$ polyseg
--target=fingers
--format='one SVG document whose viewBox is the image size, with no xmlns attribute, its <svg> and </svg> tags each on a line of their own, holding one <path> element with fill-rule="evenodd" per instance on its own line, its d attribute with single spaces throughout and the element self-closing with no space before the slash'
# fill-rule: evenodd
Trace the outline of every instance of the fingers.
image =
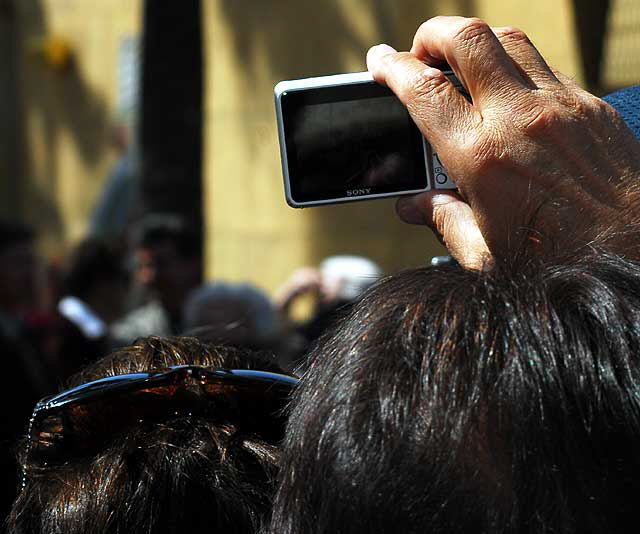
<svg viewBox="0 0 640 534">
<path fill-rule="evenodd" d="M 450 139 L 471 120 L 476 117 L 477 113 L 440 70 L 427 66 L 410 53 L 399 53 L 386 45 L 379 45 L 370 49 L 367 55 L 367 66 L 376 81 L 387 86 L 394 92 L 407 108 L 417 126 L 437 149 L 444 140 Z"/>
<path fill-rule="evenodd" d="M 559 80 L 525 33 L 518 29 L 511 27 L 503 27 L 499 28 L 493 28 L 493 32 L 523 78 L 528 81 L 532 88 L 545 88 L 559 85 Z"/>
<path fill-rule="evenodd" d="M 444 61 L 448 62 L 471 95 L 474 104 L 480 108 L 495 102 L 513 98 L 513 94 L 528 89 L 528 82 L 520 73 L 490 27 L 482 20 L 475 18 L 449 17 L 435 17 L 422 24 L 415 35 L 411 52 L 419 59 L 429 64 L 436 65 Z"/>
<path fill-rule="evenodd" d="M 584 91 L 578 84 L 575 79 L 559 71 L 553 67 L 550 67 L 555 77 L 564 85 L 571 88 L 573 90 L 580 91 Z"/>
<path fill-rule="evenodd" d="M 447 191 L 431 192 L 400 198 L 396 205 L 396 210 L 401 219 L 410 224 L 424 224 L 430 227 L 442 240 L 449 251 L 463 267 L 474 269 L 483 269 L 491 259 L 491 255 L 470 206 L 462 200 L 458 194 Z"/>
</svg>

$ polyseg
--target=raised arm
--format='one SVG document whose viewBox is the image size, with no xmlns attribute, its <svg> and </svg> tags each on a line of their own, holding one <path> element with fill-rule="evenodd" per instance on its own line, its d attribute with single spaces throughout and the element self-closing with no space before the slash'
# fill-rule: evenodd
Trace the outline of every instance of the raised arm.
<svg viewBox="0 0 640 534">
<path fill-rule="evenodd" d="M 545 259 L 557 254 L 573 254 L 598 246 L 640 261 L 640 190 L 640 145 L 615 110 L 603 101 L 580 88 L 572 80 L 550 68 L 523 31 L 512 28 L 492 28 L 479 18 L 437 17 L 427 21 L 417 30 L 411 51 L 399 53 L 386 45 L 373 46 L 368 55 L 368 67 L 378 82 L 388 85 L 407 107 L 417 125 L 436 150 L 459 188 L 459 193 L 433 192 L 400 199 L 396 208 L 404 221 L 431 226 L 454 255 L 466 267 L 479 268 L 488 262 L 508 260 L 520 252 L 533 253 Z M 436 66 L 448 62 L 469 92 L 474 103 L 467 102 Z"/>
</svg>

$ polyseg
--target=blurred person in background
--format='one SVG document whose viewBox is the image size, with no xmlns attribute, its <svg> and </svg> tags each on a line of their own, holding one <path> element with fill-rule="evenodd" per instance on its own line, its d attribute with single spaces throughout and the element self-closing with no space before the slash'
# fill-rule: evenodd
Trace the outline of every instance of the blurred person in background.
<svg viewBox="0 0 640 534">
<path fill-rule="evenodd" d="M 124 240 L 140 208 L 140 179 L 139 158 L 133 149 L 131 141 L 131 126 L 123 121 L 113 126 L 112 143 L 118 157 L 107 177 L 105 183 L 96 203 L 90 219 L 88 233 L 90 237 L 94 238 L 114 240 Z"/>
<path fill-rule="evenodd" d="M 36 407 L 20 456 L 23 475 L 22 487 L 7 524 L 9 534 L 91 534 L 95 533 L 170 534 L 217 532 L 256 534 L 269 520 L 274 483 L 286 419 L 285 408 L 298 380 L 282 374 L 272 360 L 263 354 L 241 349 L 209 346 L 193 338 L 147 338 L 95 363 L 69 381 L 72 388 Z"/>
<path fill-rule="evenodd" d="M 16 439 L 24 429 L 24 425 L 33 404 L 40 397 L 53 391 L 55 385 L 53 372 L 41 349 L 42 329 L 49 324 L 33 318 L 41 316 L 42 263 L 35 250 L 35 231 L 29 226 L 16 221 L 0 220 L 0 352 L 3 364 L 3 375 L 16 386 L 0 388 L 0 401 L 4 407 L 0 415 L 0 514 L 3 518 L 15 493 L 16 467 L 11 448 Z"/>
<path fill-rule="evenodd" d="M 288 372 L 293 371 L 292 361 L 296 360 L 305 346 L 300 335 L 288 327 L 288 323 L 282 321 L 282 317 L 276 310 L 267 294 L 251 284 L 245 283 L 234 283 L 217 281 L 202 286 L 191 293 L 185 305 L 184 335 L 194 336 L 211 343 L 270 351 L 276 355 L 279 365 Z"/>
<path fill-rule="evenodd" d="M 0 311 L 2 319 L 7 320 L 24 318 L 38 307 L 38 269 L 42 265 L 35 250 L 35 231 L 29 226 L 15 221 L 1 220 L 0 225 Z"/>
<path fill-rule="evenodd" d="M 112 325 L 111 332 L 114 342 L 118 345 L 125 345 L 131 343 L 140 337 L 151 335 L 174 335 L 183 331 L 183 311 L 186 298 L 202 281 L 202 237 L 200 229 L 179 216 L 171 214 L 151 214 L 140 221 L 133 229 L 133 254 L 134 270 L 133 277 L 134 289 L 140 292 L 142 303 Z"/>
<path fill-rule="evenodd" d="M 300 337 L 298 358 L 303 356 L 309 348 L 337 318 L 346 313 L 349 307 L 364 291 L 378 280 L 382 274 L 382 269 L 374 262 L 368 258 L 354 255 L 337 255 L 325 258 L 318 267 L 303 267 L 293 272 L 287 280 L 277 291 L 274 297 L 274 305 L 283 318 Z M 294 320 L 291 313 L 296 301 L 306 295 L 313 295 L 313 307 L 310 318 L 300 323 Z"/>
<path fill-rule="evenodd" d="M 82 242 L 72 252 L 62 273 L 62 297 L 57 304 L 57 310 L 61 318 L 59 355 L 58 359 L 62 376 L 66 377 L 91 361 L 110 352 L 112 343 L 109 333 L 109 325 L 123 315 L 128 287 L 128 274 L 124 266 L 123 254 L 118 248 L 102 240 L 89 238 Z"/>
<path fill-rule="evenodd" d="M 184 323 L 185 335 L 193 335 L 201 339 L 218 344 L 241 346 L 258 349 L 272 347 L 277 338 L 278 322 L 276 313 L 268 296 L 257 288 L 247 283 L 238 284 L 225 282 L 214 282 L 199 287 L 190 294 L 185 304 Z"/>
</svg>

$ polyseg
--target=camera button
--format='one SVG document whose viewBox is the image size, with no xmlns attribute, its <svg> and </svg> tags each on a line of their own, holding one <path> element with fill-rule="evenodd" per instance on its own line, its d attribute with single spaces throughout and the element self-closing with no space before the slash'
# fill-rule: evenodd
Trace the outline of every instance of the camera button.
<svg viewBox="0 0 640 534">
<path fill-rule="evenodd" d="M 434 189 L 456 189 L 457 187 L 453 180 L 449 177 L 436 152 L 434 151 L 432 154 L 433 167 L 433 171 Z"/>
</svg>

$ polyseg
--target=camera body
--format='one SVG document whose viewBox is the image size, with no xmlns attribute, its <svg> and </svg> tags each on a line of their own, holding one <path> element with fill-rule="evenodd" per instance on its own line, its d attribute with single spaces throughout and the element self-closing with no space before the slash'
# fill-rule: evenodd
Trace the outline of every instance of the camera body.
<svg viewBox="0 0 640 534">
<path fill-rule="evenodd" d="M 436 154 L 413 122 L 407 110 L 390 89 L 375 82 L 369 72 L 361 72 L 279 82 L 275 88 L 275 102 L 286 200 L 289 205 L 296 208 L 418 193 L 434 189 L 454 189 L 455 185 L 440 162 Z M 443 71 L 457 88 L 463 90 L 451 71 Z"/>
</svg>

